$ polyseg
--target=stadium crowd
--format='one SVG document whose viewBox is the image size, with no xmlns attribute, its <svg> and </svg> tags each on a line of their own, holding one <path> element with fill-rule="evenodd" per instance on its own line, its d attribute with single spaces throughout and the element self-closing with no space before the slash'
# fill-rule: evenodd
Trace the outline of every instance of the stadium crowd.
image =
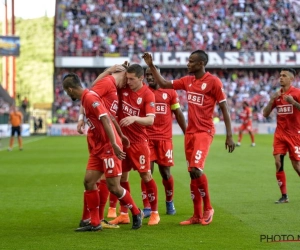
<svg viewBox="0 0 300 250">
<path fill-rule="evenodd" d="M 56 56 L 102 56 L 106 53 L 117 53 L 121 56 L 127 56 L 129 52 L 140 53 L 147 51 L 192 51 L 198 49 L 209 51 L 300 51 L 300 20 L 292 5 L 292 0 L 274 0 L 266 1 L 244 0 L 216 0 L 212 1 L 204 0 L 183 1 L 167 0 L 158 1 L 150 0 L 141 0 L 121 1 L 111 0 L 107 1 L 101 0 L 59 0 L 57 5 L 56 26 Z"/>
<path fill-rule="evenodd" d="M 107 53 L 116 53 L 116 56 L 126 56 L 130 53 L 142 53 L 146 51 L 190 51 L 201 49 L 208 51 L 243 51 L 247 52 L 262 51 L 300 51 L 300 18 L 295 10 L 291 0 L 272 0 L 266 1 L 244 0 L 197 0 L 187 1 L 165 0 L 160 1 L 150 0 L 58 0 L 57 4 L 55 40 L 55 48 L 56 56 L 103 56 Z M 242 100 L 247 100 L 253 109 L 254 120 L 259 122 L 274 121 L 274 114 L 267 121 L 262 115 L 262 108 L 269 99 L 269 93 L 278 87 L 279 69 L 252 69 L 209 69 L 208 71 L 220 77 L 223 83 L 228 99 L 232 120 L 238 121 Z M 79 106 L 74 106 L 61 87 L 62 77 L 68 72 L 74 72 L 80 76 L 84 86 L 89 87 L 93 81 L 104 69 L 57 69 L 55 77 L 55 91 L 54 118 L 53 123 L 68 123 L 77 121 Z M 160 69 L 165 79 L 175 79 L 183 76 L 187 73 L 186 69 Z M 185 94 L 178 92 L 183 112 L 187 113 L 187 103 Z M 295 81 L 295 86 L 300 87 L 299 71 Z M 220 112 L 216 110 L 215 115 L 222 119 Z"/>
<path fill-rule="evenodd" d="M 233 121 L 239 121 L 239 113 L 242 108 L 242 101 L 248 101 L 253 110 L 254 121 L 261 122 L 274 121 L 274 113 L 267 121 L 262 115 L 262 110 L 269 99 L 269 94 L 274 91 L 279 87 L 279 75 L 280 69 L 264 69 L 266 70 L 258 69 L 238 70 L 230 69 L 208 69 L 209 72 L 218 76 L 222 80 L 227 97 L 228 104 L 230 108 L 231 117 Z M 79 109 L 79 102 L 77 106 L 72 106 L 72 102 L 64 92 L 61 85 L 63 76 L 69 72 L 73 72 L 79 75 L 82 81 L 83 87 L 90 87 L 95 78 L 104 70 L 72 69 L 61 69 L 56 73 L 55 86 L 54 118 L 53 123 L 68 123 L 77 122 Z M 186 69 L 160 69 L 164 78 L 170 80 L 178 78 L 185 75 L 187 73 Z M 185 114 L 187 111 L 187 102 L 185 93 L 178 91 L 181 106 Z M 293 86 L 300 87 L 300 73 L 299 70 Z M 222 120 L 221 114 L 217 108 L 216 110 L 215 116 L 220 118 Z"/>
</svg>

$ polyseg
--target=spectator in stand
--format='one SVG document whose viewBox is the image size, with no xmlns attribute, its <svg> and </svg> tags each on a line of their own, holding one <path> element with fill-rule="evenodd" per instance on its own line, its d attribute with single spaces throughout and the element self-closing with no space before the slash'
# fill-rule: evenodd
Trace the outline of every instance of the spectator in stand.
<svg viewBox="0 0 300 250">
<path fill-rule="evenodd" d="M 175 1 L 171 4 L 167 1 L 121 1 L 85 0 L 79 1 L 71 0 L 67 1 L 59 0 L 57 4 L 58 8 L 56 19 L 56 55 L 61 56 L 102 56 L 108 53 L 118 53 L 122 55 L 134 55 L 148 51 L 156 52 L 161 51 L 192 51 L 196 49 L 202 49 L 208 51 L 274 51 L 300 51 L 299 16 L 289 1 L 285 0 L 271 1 L 207 1 L 190 1 L 186 3 L 182 1 Z M 251 60 L 246 54 L 244 59 Z"/>
</svg>

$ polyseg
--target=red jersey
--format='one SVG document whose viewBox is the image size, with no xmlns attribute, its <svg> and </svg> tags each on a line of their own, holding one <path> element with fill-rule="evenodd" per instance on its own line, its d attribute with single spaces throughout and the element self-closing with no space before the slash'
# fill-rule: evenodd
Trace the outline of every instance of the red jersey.
<svg viewBox="0 0 300 250">
<path fill-rule="evenodd" d="M 84 109 L 84 113 L 86 117 L 86 122 L 89 127 L 87 135 L 88 147 L 90 154 L 97 155 L 102 153 L 106 153 L 106 155 L 109 150 L 113 154 L 114 152 L 109 139 L 100 120 L 100 117 L 109 115 L 107 110 L 105 107 L 104 103 L 97 93 L 85 89 L 82 96 L 82 105 Z M 112 128 L 114 132 L 117 144 L 122 147 L 122 143 L 120 138 L 116 131 L 116 130 L 113 124 Z"/>
<path fill-rule="evenodd" d="M 104 101 L 105 106 L 108 111 L 115 116 L 116 116 L 117 111 L 118 107 L 118 98 L 116 85 L 114 76 L 109 75 L 97 81 L 95 84 L 91 89 L 91 90 L 96 92 L 102 99 L 103 103 Z"/>
<path fill-rule="evenodd" d="M 250 107 L 245 107 L 241 112 L 239 116 L 240 116 L 240 120 L 241 119 L 243 124 L 247 125 L 252 123 L 252 111 Z"/>
<path fill-rule="evenodd" d="M 195 76 L 186 76 L 181 78 L 177 80 L 173 80 L 173 88 L 177 90 L 181 89 L 186 91 L 187 95 L 188 107 L 188 124 L 187 128 L 186 133 L 198 133 L 204 131 L 212 135 L 215 133 L 215 130 L 213 122 L 213 115 L 216 103 L 220 103 L 226 101 L 226 98 L 221 80 L 217 77 L 212 75 L 208 72 L 206 72 L 201 79 L 196 79 Z"/>
<path fill-rule="evenodd" d="M 149 87 L 150 90 L 154 93 L 155 97 L 155 115 L 154 125 L 146 127 L 149 139 L 154 140 L 170 140 L 172 137 L 172 124 L 173 120 L 172 105 L 178 104 L 179 106 L 179 101 L 178 96 L 175 90 L 171 89 L 164 89 L 160 88 L 156 90 Z"/>
<path fill-rule="evenodd" d="M 272 109 L 276 108 L 277 110 L 277 124 L 275 132 L 276 133 L 286 135 L 284 134 L 293 135 L 299 135 L 300 133 L 300 111 L 291 104 L 285 101 L 283 98 L 284 95 L 291 95 L 294 99 L 295 101 L 300 102 L 300 89 L 294 88 L 296 87 L 291 86 L 288 91 L 276 99 L 274 101 L 272 105 Z"/>
<path fill-rule="evenodd" d="M 121 102 L 121 106 L 118 114 L 119 120 L 129 116 L 134 116 L 145 117 L 149 115 L 155 116 L 155 97 L 152 91 L 148 87 L 147 85 L 143 84 L 143 87 L 136 92 L 132 91 L 128 86 L 120 91 Z M 148 140 L 148 136 L 146 130 L 146 126 L 141 125 L 137 123 L 134 123 L 126 127 L 122 127 L 123 132 L 129 139 L 131 143 L 135 143 L 144 142 Z"/>
</svg>

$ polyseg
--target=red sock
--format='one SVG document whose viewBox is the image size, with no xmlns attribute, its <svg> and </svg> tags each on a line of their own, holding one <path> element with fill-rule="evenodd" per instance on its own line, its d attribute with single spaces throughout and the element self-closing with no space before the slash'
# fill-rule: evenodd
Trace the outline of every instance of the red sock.
<svg viewBox="0 0 300 250">
<path fill-rule="evenodd" d="M 130 192 L 125 189 L 124 188 L 123 194 L 119 199 L 121 205 L 130 209 L 132 213 L 132 215 L 136 215 L 140 213 L 140 211 L 133 200 L 131 195 Z"/>
<path fill-rule="evenodd" d="M 98 190 L 86 190 L 85 192 L 85 196 L 87 203 L 87 205 L 90 211 L 91 219 L 91 224 L 94 226 L 96 226 L 100 224 L 99 215 L 99 204 L 100 202 Z"/>
<path fill-rule="evenodd" d="M 84 191 L 83 203 L 83 207 L 82 220 L 85 220 L 90 219 L 90 211 L 88 209 L 86 199 L 85 192 L 87 191 Z"/>
<path fill-rule="evenodd" d="M 153 212 L 158 211 L 158 197 L 157 186 L 153 178 L 149 182 L 145 183 L 146 188 L 147 192 L 148 199 L 151 206 L 151 211 Z"/>
<path fill-rule="evenodd" d="M 279 189 L 280 187 L 281 194 L 287 194 L 286 181 L 286 176 L 284 171 L 281 171 L 276 173 L 276 178 L 278 183 Z"/>
<path fill-rule="evenodd" d="M 253 132 L 252 134 L 250 134 L 252 144 L 253 143 L 255 143 L 254 136 Z"/>
<path fill-rule="evenodd" d="M 212 207 L 210 201 L 210 197 L 208 187 L 208 182 L 207 178 L 205 174 L 202 174 L 200 178 L 197 179 L 203 201 L 204 211 L 212 209 Z"/>
<path fill-rule="evenodd" d="M 107 200 L 109 195 L 109 191 L 107 187 L 106 180 L 100 180 L 100 183 L 98 183 L 98 188 L 100 200 L 99 207 L 99 217 L 100 221 L 104 219 L 104 211 Z"/>
<path fill-rule="evenodd" d="M 191 179 L 190 187 L 191 195 L 193 203 L 194 208 L 194 212 L 193 217 L 200 218 L 202 218 L 202 200 L 200 192 L 198 188 L 198 180 L 196 179 L 192 180 Z"/>
<path fill-rule="evenodd" d="M 141 180 L 141 185 L 142 195 L 142 199 L 144 208 L 149 208 L 150 210 L 151 206 L 148 199 L 147 193 L 146 186 L 143 180 Z"/>
<path fill-rule="evenodd" d="M 172 174 L 168 180 L 164 180 L 163 178 L 162 182 L 164 186 L 165 190 L 166 201 L 168 201 L 169 202 L 173 200 L 174 190 L 174 180 Z"/>
<path fill-rule="evenodd" d="M 126 182 L 122 182 L 120 183 L 122 187 L 128 191 L 130 194 L 130 186 L 128 181 Z M 120 212 L 123 213 L 128 213 L 128 207 L 121 205 L 121 207 Z"/>
<path fill-rule="evenodd" d="M 109 198 L 109 207 L 114 208 L 116 208 L 118 200 L 117 196 L 113 195 L 115 194 L 110 193 Z"/>
</svg>

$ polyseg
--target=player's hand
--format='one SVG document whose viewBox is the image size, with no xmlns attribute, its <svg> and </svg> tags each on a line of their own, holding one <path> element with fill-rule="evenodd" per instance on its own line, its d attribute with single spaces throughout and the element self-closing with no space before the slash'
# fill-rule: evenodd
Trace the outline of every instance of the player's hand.
<svg viewBox="0 0 300 250">
<path fill-rule="evenodd" d="M 125 127 L 130 125 L 135 122 L 137 117 L 135 116 L 129 116 L 127 117 L 126 117 L 121 120 L 120 121 L 119 123 L 120 127 Z"/>
<path fill-rule="evenodd" d="M 122 138 L 121 136 L 123 146 L 124 146 L 128 148 L 130 147 L 130 141 L 127 136 L 123 135 L 122 134 Z"/>
<path fill-rule="evenodd" d="M 79 122 L 78 120 L 77 127 L 77 131 L 79 134 L 83 134 L 84 132 L 85 123 L 84 120 L 80 120 Z"/>
<path fill-rule="evenodd" d="M 152 63 L 153 65 L 153 61 L 152 56 L 150 53 L 147 52 L 146 51 L 142 57 L 147 65 L 150 66 Z"/>
<path fill-rule="evenodd" d="M 279 97 L 281 96 L 281 92 L 279 91 L 278 91 L 274 93 L 270 96 L 271 101 L 272 100 L 273 101 Z"/>
<path fill-rule="evenodd" d="M 228 152 L 231 153 L 233 152 L 235 148 L 235 144 L 232 138 L 233 137 L 226 137 L 225 147 L 227 151 L 228 148 Z"/>
<path fill-rule="evenodd" d="M 124 67 L 127 68 L 131 65 L 130 64 L 128 61 L 123 61 L 125 62 L 121 65 Z"/>
<path fill-rule="evenodd" d="M 290 95 L 284 95 L 283 98 L 284 100 L 291 104 L 293 104 L 295 102 L 294 98 Z"/>
<path fill-rule="evenodd" d="M 192 167 L 191 172 L 190 170 L 190 175 L 191 179 L 196 179 L 200 177 L 202 175 L 203 171 L 204 170 L 201 170 L 195 167 Z"/>
<path fill-rule="evenodd" d="M 115 155 L 121 160 L 125 159 L 126 157 L 126 153 L 122 151 L 120 147 L 116 144 L 112 145 Z"/>
</svg>

